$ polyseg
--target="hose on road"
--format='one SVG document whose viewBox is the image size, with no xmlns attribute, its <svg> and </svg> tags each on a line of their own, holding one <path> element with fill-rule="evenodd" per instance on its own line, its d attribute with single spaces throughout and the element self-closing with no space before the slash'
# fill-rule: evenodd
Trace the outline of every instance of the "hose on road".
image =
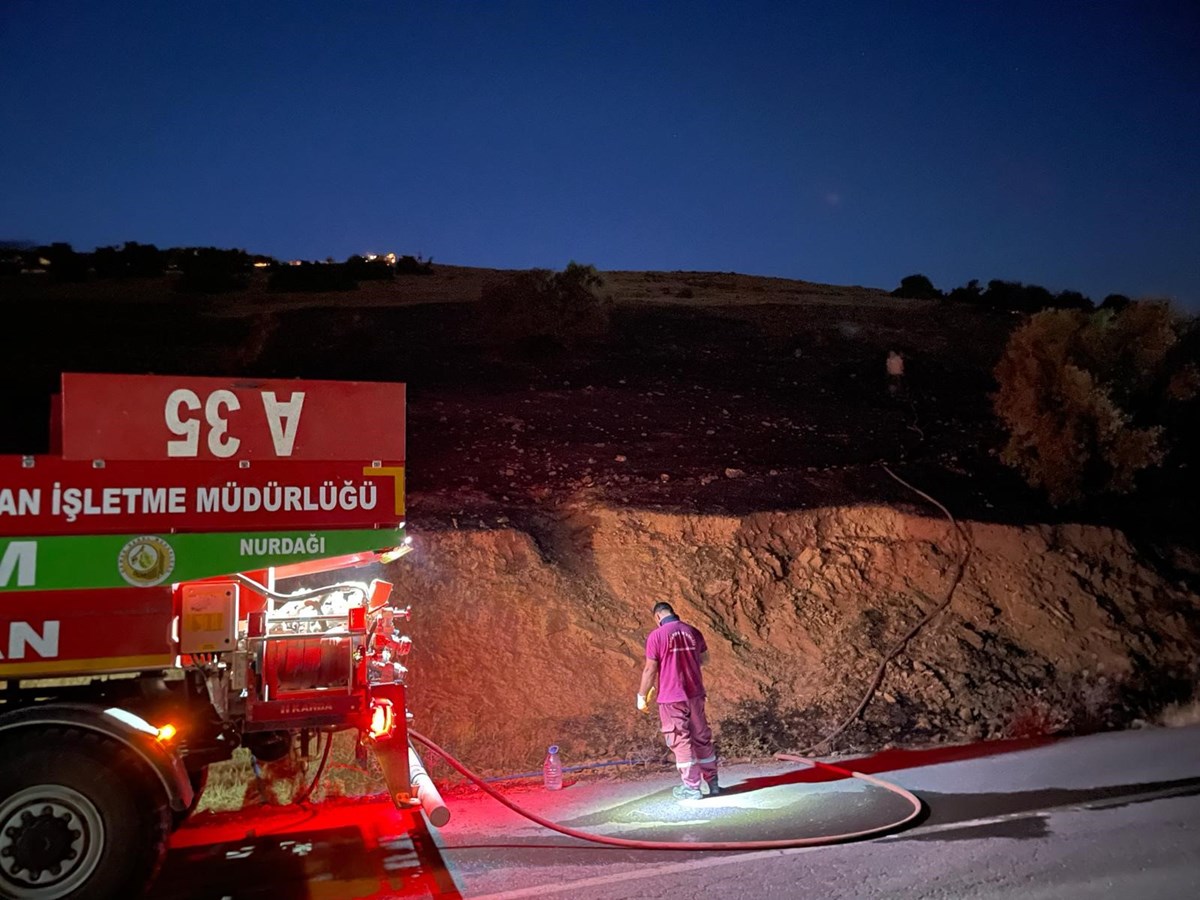
<svg viewBox="0 0 1200 900">
<path fill-rule="evenodd" d="M 894 793 L 910 804 L 911 809 L 903 818 L 881 825 L 846 833 L 752 841 L 656 841 L 625 839 L 587 832 L 561 825 L 523 808 L 510 800 L 440 746 L 420 733 L 410 729 L 409 736 L 442 758 L 453 768 L 497 801 L 519 815 L 537 824 L 566 836 L 591 842 L 630 849 L 698 851 L 747 851 L 819 846 L 850 842 L 893 832 L 912 822 L 923 811 L 921 801 L 909 791 L 878 778 L 806 757 L 788 757 L 792 761 L 797 761 L 847 777 L 852 777 Z M 701 804 L 713 801 L 695 801 Z"/>
</svg>

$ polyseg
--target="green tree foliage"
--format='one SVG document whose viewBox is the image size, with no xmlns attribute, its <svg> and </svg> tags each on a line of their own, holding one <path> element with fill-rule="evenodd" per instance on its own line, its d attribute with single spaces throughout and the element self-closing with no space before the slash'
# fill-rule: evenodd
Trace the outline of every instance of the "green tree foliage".
<svg viewBox="0 0 1200 900">
<path fill-rule="evenodd" d="M 561 273 L 537 269 L 519 273 L 484 289 L 481 295 L 479 325 L 482 340 L 486 343 L 527 345 L 541 343 L 566 347 L 604 334 L 608 327 L 611 298 L 602 293 L 603 279 L 594 267 L 571 261 Z"/>
<path fill-rule="evenodd" d="M 940 299 L 943 295 L 941 291 L 936 288 L 928 277 L 922 274 L 912 274 L 901 279 L 900 286 L 891 292 L 892 296 L 901 298 L 924 299 Z"/>
<path fill-rule="evenodd" d="M 1059 505 L 1102 493 L 1131 491 L 1138 471 L 1161 464 L 1169 448 L 1168 428 L 1177 404 L 1195 399 L 1200 383 L 1200 373 L 1182 336 L 1194 326 L 1174 315 L 1165 303 L 1134 303 L 1118 314 L 1111 311 L 1053 310 L 1039 313 L 1014 332 L 994 372 L 1000 388 L 993 397 L 994 409 L 1010 434 L 1001 456 L 1005 463 L 1019 470 L 1031 485 L 1045 489 L 1052 503 Z"/>
</svg>

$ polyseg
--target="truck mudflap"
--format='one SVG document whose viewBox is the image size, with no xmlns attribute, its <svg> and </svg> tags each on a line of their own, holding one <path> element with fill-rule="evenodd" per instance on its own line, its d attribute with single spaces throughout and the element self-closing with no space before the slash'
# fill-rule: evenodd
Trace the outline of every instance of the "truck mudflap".
<svg viewBox="0 0 1200 900">
<path fill-rule="evenodd" d="M 159 729 L 131 711 L 117 706 L 102 707 L 88 704 L 49 703 L 20 708 L 0 715 L 0 741 L 20 729 L 49 726 L 61 726 L 100 733 L 128 747 L 143 760 L 162 785 L 172 810 L 179 812 L 189 808 L 195 794 L 179 754 L 167 742 L 159 739 Z"/>
<path fill-rule="evenodd" d="M 371 737 L 371 747 L 380 765 L 393 803 L 400 809 L 410 809 L 419 805 L 429 822 L 436 827 L 442 827 L 449 821 L 450 813 L 408 737 L 404 687 L 401 683 L 371 685 L 372 706 L 386 705 L 394 714 L 385 733 L 376 734 L 373 722 Z"/>
</svg>

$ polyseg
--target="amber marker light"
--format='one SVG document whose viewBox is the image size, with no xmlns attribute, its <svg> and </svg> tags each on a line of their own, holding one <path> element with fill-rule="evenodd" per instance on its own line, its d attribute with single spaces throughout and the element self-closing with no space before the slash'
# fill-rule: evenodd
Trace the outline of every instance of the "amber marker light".
<svg viewBox="0 0 1200 900">
<path fill-rule="evenodd" d="M 393 562 L 397 560 L 413 550 L 412 541 L 411 536 L 406 536 L 401 544 L 397 546 L 379 553 L 379 561 L 385 564 Z"/>
<path fill-rule="evenodd" d="M 369 732 L 371 739 L 378 739 L 388 736 L 394 728 L 394 714 L 391 702 L 387 700 L 375 700 L 372 704 L 371 722 Z"/>
</svg>

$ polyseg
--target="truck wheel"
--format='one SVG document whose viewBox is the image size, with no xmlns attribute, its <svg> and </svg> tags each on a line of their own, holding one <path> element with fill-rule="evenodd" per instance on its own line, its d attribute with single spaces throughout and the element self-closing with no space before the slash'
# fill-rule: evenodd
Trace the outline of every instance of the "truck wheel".
<svg viewBox="0 0 1200 900">
<path fill-rule="evenodd" d="M 0 752 L 0 896 L 26 900 L 101 900 L 141 896 L 164 857 L 170 817 L 165 794 L 136 755 L 124 746 L 92 732 L 50 727 L 15 735 Z"/>
</svg>

